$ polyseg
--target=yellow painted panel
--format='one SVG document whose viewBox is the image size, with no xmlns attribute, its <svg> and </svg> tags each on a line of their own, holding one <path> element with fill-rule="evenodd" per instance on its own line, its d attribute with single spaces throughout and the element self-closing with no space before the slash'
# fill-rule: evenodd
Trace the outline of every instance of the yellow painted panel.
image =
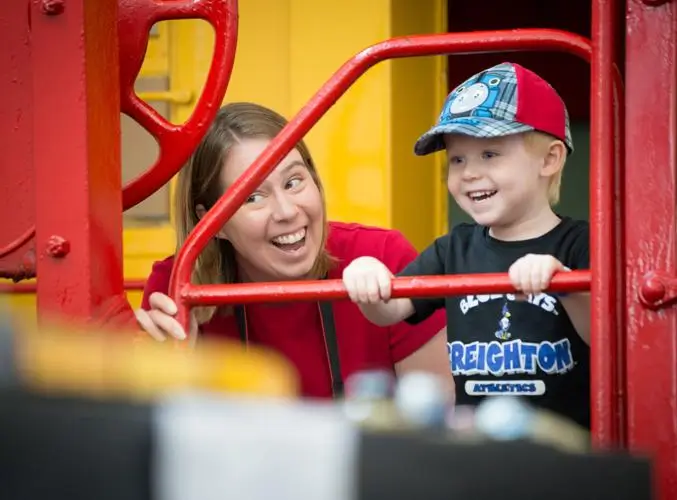
<svg viewBox="0 0 677 500">
<path fill-rule="evenodd" d="M 153 76 L 163 76 L 168 74 L 169 66 L 169 55 L 168 51 L 169 31 L 169 22 L 161 22 L 157 24 L 157 36 L 150 36 L 149 39 L 145 58 L 140 73 L 140 77 Z"/>
<path fill-rule="evenodd" d="M 13 295 L 9 294 L 5 295 L 0 294 L 0 315 L 5 308 L 7 308 L 12 318 L 18 320 L 21 325 L 26 325 L 30 327 L 37 325 L 36 302 L 36 296 L 33 294 L 19 295 Z M 10 284 L 11 280 L 0 280 L 4 284 Z M 29 280 L 21 283 L 34 283 L 36 280 Z"/>
<path fill-rule="evenodd" d="M 390 196 L 389 161 L 390 87 L 390 63 L 382 63 L 371 69 L 351 87 L 308 134 L 307 139 L 326 188 L 329 217 L 334 220 L 353 221 L 388 227 L 391 223 L 388 200 Z M 362 49 L 389 37 L 390 25 L 390 2 L 386 0 L 347 0 L 341 1 L 291 0 L 290 56 L 291 106 L 293 115 L 309 100 L 341 65 Z"/>
<path fill-rule="evenodd" d="M 446 56 L 398 59 L 392 62 L 391 95 L 391 134 L 390 149 L 392 190 L 389 202 L 391 206 L 392 225 L 406 234 L 412 243 L 421 251 L 439 234 L 440 217 L 446 217 L 446 202 L 440 207 L 439 196 L 446 198 L 446 188 L 441 171 L 444 156 L 440 153 L 423 157 L 416 156 L 412 150 L 416 139 L 433 125 L 438 115 L 445 96 L 446 66 Z M 392 36 L 404 36 L 414 34 L 446 32 L 446 15 L 442 11 L 447 3 L 443 0 L 392 0 Z"/>
<path fill-rule="evenodd" d="M 288 117 L 290 112 L 290 36 L 290 8 L 291 0 L 248 0 L 239 2 L 239 38 L 233 74 L 225 99 L 226 102 L 241 101 L 252 101 L 271 108 Z"/>
<path fill-rule="evenodd" d="M 289 112 L 289 0 L 250 0 L 239 3 L 239 24 L 236 57 L 233 72 L 224 101 L 228 102 L 244 100 L 256 102 L 272 108 L 285 115 Z M 172 21 L 172 35 L 170 45 L 170 69 L 173 83 L 177 88 L 193 90 L 196 96 L 201 93 L 211 62 L 214 42 L 213 30 L 208 23 L 198 20 Z M 192 105 L 176 105 L 176 118 L 180 123 L 188 117 L 194 106 Z"/>
</svg>

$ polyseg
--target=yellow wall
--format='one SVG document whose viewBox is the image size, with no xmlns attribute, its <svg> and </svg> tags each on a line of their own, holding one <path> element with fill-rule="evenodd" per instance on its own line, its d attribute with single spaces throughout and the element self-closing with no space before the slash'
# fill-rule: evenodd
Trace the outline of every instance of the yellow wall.
<svg viewBox="0 0 677 500">
<path fill-rule="evenodd" d="M 419 249 L 446 227 L 446 202 L 437 158 L 420 159 L 413 155 L 413 141 L 435 121 L 446 87 L 444 57 L 390 61 L 379 64 L 368 71 L 319 122 L 306 138 L 319 168 L 326 189 L 329 217 L 336 220 L 352 221 L 401 229 Z M 363 48 L 394 36 L 423 33 L 444 32 L 446 28 L 446 2 L 442 0 L 343 0 L 250 0 L 240 3 L 240 34 L 234 72 L 225 101 L 250 100 L 269 106 L 291 118 L 341 65 Z M 195 22 L 184 32 L 182 47 L 189 47 L 190 39 L 209 40 L 210 29 L 203 23 Z M 183 72 L 183 78 L 191 79 L 198 86 L 206 73 L 208 58 L 188 63 L 191 73 Z"/>
<path fill-rule="evenodd" d="M 445 57 L 385 61 L 372 68 L 347 92 L 306 137 L 321 174 L 327 194 L 328 211 L 331 219 L 356 222 L 401 229 L 420 250 L 446 228 L 446 196 L 438 158 L 418 158 L 413 155 L 414 140 L 434 122 L 446 92 Z M 394 36 L 446 31 L 446 0 L 434 0 L 247 0 L 239 2 L 239 37 L 234 70 L 225 101 L 249 100 L 264 104 L 291 118 L 341 65 L 361 49 Z M 202 21 L 170 21 L 159 25 L 160 37 L 151 39 L 142 75 L 169 75 L 170 89 L 199 95 L 211 60 L 213 34 L 210 26 Z M 124 235 L 125 273 L 127 278 L 144 278 L 150 271 L 152 262 L 173 253 L 174 235 L 170 223 L 154 228 L 127 228 Z M 194 105 L 171 103 L 171 120 L 175 123 L 185 122 Z M 140 294 L 132 293 L 130 299 L 135 307 L 139 304 Z"/>
</svg>

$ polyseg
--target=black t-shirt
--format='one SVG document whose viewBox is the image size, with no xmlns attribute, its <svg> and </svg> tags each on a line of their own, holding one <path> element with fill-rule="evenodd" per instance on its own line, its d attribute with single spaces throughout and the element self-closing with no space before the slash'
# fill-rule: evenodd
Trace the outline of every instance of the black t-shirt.
<svg viewBox="0 0 677 500">
<path fill-rule="evenodd" d="M 517 302 L 513 294 L 473 295 L 426 299 L 412 299 L 416 313 L 405 321 L 414 324 L 422 321 L 438 309 L 446 306 L 448 329 L 448 345 L 451 368 L 456 384 L 457 404 L 478 404 L 484 396 L 510 393 L 528 396 L 532 403 L 564 415 L 589 429 L 590 423 L 590 361 L 589 348 L 579 336 L 556 294 L 542 293 Z M 528 253 L 552 255 L 570 269 L 589 269 L 589 224 L 563 217 L 560 224 L 546 234 L 530 240 L 505 242 L 492 238 L 486 227 L 467 223 L 459 224 L 448 234 L 439 238 L 401 272 L 400 276 L 487 273 L 506 272 L 515 261 Z"/>
</svg>

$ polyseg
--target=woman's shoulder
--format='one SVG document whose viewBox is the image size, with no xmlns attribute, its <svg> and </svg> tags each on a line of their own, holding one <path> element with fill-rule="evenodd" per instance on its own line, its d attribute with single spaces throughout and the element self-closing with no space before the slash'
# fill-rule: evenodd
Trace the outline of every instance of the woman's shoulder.
<svg viewBox="0 0 677 500">
<path fill-rule="evenodd" d="M 168 293 L 170 280 L 174 261 L 174 257 L 173 255 L 153 263 L 151 272 L 146 281 L 142 302 L 142 307 L 145 309 L 149 308 L 148 300 L 150 295 L 155 292 L 159 292 L 164 294 Z"/>
<path fill-rule="evenodd" d="M 355 240 L 372 242 L 396 239 L 406 239 L 401 232 L 397 230 L 351 222 L 345 222 L 329 221 L 329 227 L 328 242 L 339 243 L 345 241 L 355 241 Z"/>
<path fill-rule="evenodd" d="M 155 276 L 165 276 L 169 277 L 172 271 L 174 262 L 174 255 L 171 255 L 161 260 L 155 261 L 152 266 L 150 277 Z"/>
<path fill-rule="evenodd" d="M 400 231 L 396 230 L 356 223 L 330 222 L 327 246 L 329 253 L 345 265 L 358 257 L 369 256 L 377 258 L 390 267 L 400 268 L 403 262 L 409 262 L 418 254 L 413 246 Z"/>
</svg>

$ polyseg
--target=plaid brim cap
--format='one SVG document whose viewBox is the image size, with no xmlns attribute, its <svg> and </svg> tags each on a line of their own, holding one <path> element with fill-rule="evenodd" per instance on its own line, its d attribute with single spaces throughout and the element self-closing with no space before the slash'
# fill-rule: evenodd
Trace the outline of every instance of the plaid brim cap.
<svg viewBox="0 0 677 500">
<path fill-rule="evenodd" d="M 514 63 L 503 63 L 474 75 L 456 88 L 449 94 L 436 124 L 419 138 L 414 147 L 415 154 L 421 156 L 445 149 L 443 138 L 444 134 L 459 134 L 482 138 L 500 137 L 532 131 L 541 131 L 563 141 L 569 152 L 573 152 L 573 143 L 571 138 L 568 114 L 564 103 L 553 87 L 536 74 Z"/>
</svg>

